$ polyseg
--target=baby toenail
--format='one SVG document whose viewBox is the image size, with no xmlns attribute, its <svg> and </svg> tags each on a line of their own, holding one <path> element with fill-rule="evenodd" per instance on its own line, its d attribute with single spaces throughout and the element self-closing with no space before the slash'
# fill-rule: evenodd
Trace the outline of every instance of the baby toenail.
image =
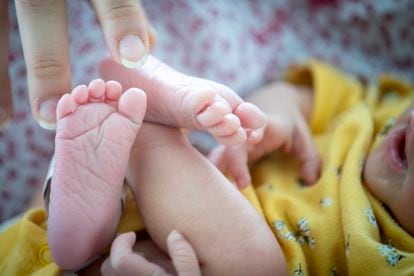
<svg viewBox="0 0 414 276">
<path fill-rule="evenodd" d="M 261 141 L 263 134 L 261 130 L 252 130 L 249 134 L 248 136 L 249 142 L 253 143 L 254 144 L 255 144 Z"/>
<path fill-rule="evenodd" d="M 124 66 L 132 69 L 141 67 L 145 62 L 148 54 L 143 43 L 138 36 L 134 35 L 127 35 L 119 42 L 120 60 Z"/>
<path fill-rule="evenodd" d="M 56 128 L 56 109 L 58 101 L 57 97 L 52 99 L 46 100 L 40 103 L 38 117 L 38 122 L 41 127 L 45 129 L 51 130 Z"/>
</svg>

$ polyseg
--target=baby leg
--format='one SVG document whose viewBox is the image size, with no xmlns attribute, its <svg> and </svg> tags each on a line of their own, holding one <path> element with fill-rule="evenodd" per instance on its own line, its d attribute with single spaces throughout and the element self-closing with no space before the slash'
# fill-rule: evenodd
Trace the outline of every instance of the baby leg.
<svg viewBox="0 0 414 276">
<path fill-rule="evenodd" d="M 203 275 L 276 275 L 285 272 L 285 261 L 281 250 L 273 234 L 264 220 L 234 186 L 205 158 L 193 148 L 178 130 L 156 125 L 144 124 L 140 131 L 133 149 L 127 174 L 127 179 L 133 192 L 146 226 L 153 240 L 166 252 L 165 238 L 174 229 L 179 230 L 193 246 L 202 265 Z"/>
<path fill-rule="evenodd" d="M 64 269 L 74 269 L 79 267 L 91 257 L 96 254 L 111 242 L 115 234 L 121 211 L 121 192 L 129 158 L 130 151 L 142 122 L 146 108 L 146 95 L 137 88 L 130 89 L 122 94 L 122 86 L 114 81 L 105 83 L 101 80 L 95 80 L 87 87 L 83 85 L 76 88 L 69 94 L 65 94 L 60 100 L 57 107 L 57 128 L 55 150 L 55 164 L 50 193 L 48 228 L 48 237 L 52 255 L 56 263 Z"/>
</svg>

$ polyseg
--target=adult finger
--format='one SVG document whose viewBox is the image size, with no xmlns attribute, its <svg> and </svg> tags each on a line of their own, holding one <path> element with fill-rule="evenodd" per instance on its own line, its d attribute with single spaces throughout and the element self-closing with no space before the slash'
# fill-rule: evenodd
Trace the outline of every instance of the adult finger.
<svg viewBox="0 0 414 276">
<path fill-rule="evenodd" d="M 146 16 L 139 0 L 91 0 L 96 11 L 101 24 L 108 48 L 114 60 L 130 68 L 137 68 L 141 66 L 147 57 L 150 45 L 150 40 L 148 30 L 149 29 Z"/>
<path fill-rule="evenodd" d="M 175 230 L 173 230 L 169 235 L 167 239 L 167 245 L 170 256 L 172 260 L 177 273 L 180 276 L 194 276 L 201 275 L 200 267 L 194 250 L 190 244 L 184 238 L 180 233 Z"/>
<path fill-rule="evenodd" d="M 41 126 L 47 128 L 53 128 L 56 121 L 56 108 L 57 102 L 61 95 L 69 91 L 71 87 L 71 77 L 69 59 L 68 42 L 65 0 L 16 0 L 16 10 L 22 42 L 24 55 L 26 63 L 30 98 L 33 114 Z"/>
<path fill-rule="evenodd" d="M 0 44 L 0 130 L 6 125 L 13 113 L 13 108 L 10 83 L 8 71 L 8 20 L 8 0 L 0 0 L 0 41 L 3 41 Z"/>
<path fill-rule="evenodd" d="M 149 262 L 143 257 L 137 254 L 133 253 L 132 248 L 135 243 L 135 233 L 131 232 L 119 235 L 114 241 L 111 247 L 111 252 L 109 261 L 105 261 L 101 268 L 101 272 L 105 275 L 168 275 L 161 267 Z"/>
</svg>

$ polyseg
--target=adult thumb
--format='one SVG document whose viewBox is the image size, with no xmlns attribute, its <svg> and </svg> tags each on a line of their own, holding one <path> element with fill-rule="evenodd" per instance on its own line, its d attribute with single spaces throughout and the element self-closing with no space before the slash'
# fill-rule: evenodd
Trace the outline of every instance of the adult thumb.
<svg viewBox="0 0 414 276">
<path fill-rule="evenodd" d="M 150 25 L 140 1 L 120 0 L 108 0 L 104 1 L 98 0 L 92 0 L 92 3 L 97 13 L 110 53 L 115 61 L 129 68 L 139 68 L 145 61 L 149 51 L 151 44 L 155 43 L 156 38 L 152 25 Z"/>
</svg>

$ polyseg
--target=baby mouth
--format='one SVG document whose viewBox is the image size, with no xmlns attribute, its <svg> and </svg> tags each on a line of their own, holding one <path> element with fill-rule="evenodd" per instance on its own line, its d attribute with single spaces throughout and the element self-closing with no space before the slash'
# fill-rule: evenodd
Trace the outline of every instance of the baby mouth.
<svg viewBox="0 0 414 276">
<path fill-rule="evenodd" d="M 388 142 L 388 153 L 387 158 L 391 166 L 396 169 L 401 171 L 401 170 L 405 171 L 408 167 L 407 157 L 406 150 L 406 142 L 408 134 L 407 127 L 397 130 L 392 133 Z"/>
</svg>

